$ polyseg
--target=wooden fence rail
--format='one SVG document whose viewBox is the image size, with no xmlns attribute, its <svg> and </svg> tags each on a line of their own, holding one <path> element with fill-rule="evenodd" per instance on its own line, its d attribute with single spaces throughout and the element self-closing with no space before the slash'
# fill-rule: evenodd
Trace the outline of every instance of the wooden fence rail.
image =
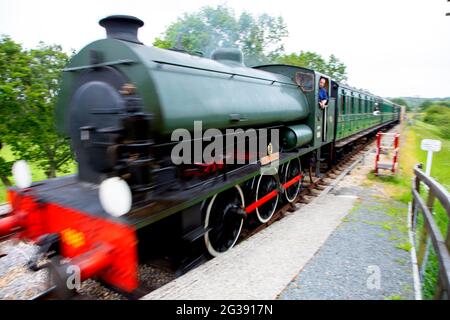
<svg viewBox="0 0 450 320">
<path fill-rule="evenodd" d="M 448 225 L 446 239 L 442 234 L 433 216 L 433 209 L 436 198 L 440 202 L 450 220 L 450 194 L 444 187 L 431 177 L 426 175 L 422 170 L 422 165 L 420 164 L 415 166 L 414 171 L 414 176 L 412 184 L 412 229 L 413 233 L 417 238 L 417 232 L 420 232 L 419 242 L 417 245 L 417 260 L 422 281 L 425 273 L 430 247 L 432 245 L 437 257 L 439 264 L 439 270 L 437 286 L 434 297 L 436 299 L 450 299 L 450 253 L 450 222 Z M 428 187 L 428 194 L 426 202 L 420 194 L 421 181 Z M 416 229 L 418 228 L 417 222 L 420 213 L 422 214 L 424 223 L 420 231 Z"/>
</svg>

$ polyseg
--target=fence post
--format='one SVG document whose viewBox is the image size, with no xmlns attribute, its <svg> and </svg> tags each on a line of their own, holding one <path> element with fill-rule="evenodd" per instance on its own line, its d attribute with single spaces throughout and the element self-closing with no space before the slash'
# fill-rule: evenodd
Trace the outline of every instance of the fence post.
<svg viewBox="0 0 450 320">
<path fill-rule="evenodd" d="M 420 181 L 416 174 L 415 173 L 414 171 L 414 176 L 412 180 L 412 189 L 416 190 L 420 195 Z M 413 196 L 412 203 L 412 209 L 415 214 L 417 212 L 416 208 L 416 204 Z M 419 165 L 420 167 L 420 164 Z"/>
<path fill-rule="evenodd" d="M 439 268 L 437 283 L 436 288 L 436 290 L 433 299 L 436 300 L 441 300 L 443 295 L 443 287 L 441 279 L 441 275 L 442 269 L 440 265 Z"/>
<path fill-rule="evenodd" d="M 448 223 L 447 232 L 447 234 L 445 243 L 448 251 L 450 251 L 450 223 Z M 442 299 L 450 299 L 450 292 L 448 291 L 444 291 L 441 296 Z M 440 283 L 441 291 L 442 289 L 442 283 Z M 446 296 L 443 295 L 445 292 Z"/>
<path fill-rule="evenodd" d="M 424 273 L 425 274 L 431 245 L 431 238 L 427 237 L 426 243 L 425 250 L 421 267 L 421 277 L 423 278 Z M 435 198 L 434 194 L 429 190 L 427 201 L 427 206 L 431 214 L 432 212 L 433 214 L 433 209 Z M 440 283 L 440 272 L 438 275 L 438 283 Z"/>
<path fill-rule="evenodd" d="M 414 240 L 417 244 L 417 265 L 421 268 L 419 269 L 421 283 L 425 277 L 428 258 L 432 247 L 434 250 L 439 263 L 439 272 L 437 275 L 437 282 L 434 294 L 434 299 L 450 299 L 449 293 L 450 289 L 450 258 L 449 254 L 450 248 L 450 223 L 447 227 L 447 236 L 443 236 L 433 216 L 433 211 L 435 200 L 438 199 L 445 209 L 448 216 L 450 217 L 450 195 L 441 185 L 422 171 L 422 166 L 418 165 L 414 170 L 414 177 L 412 181 L 412 187 L 413 197 L 411 207 L 413 218 L 413 234 Z M 424 220 L 423 227 L 420 232 L 420 238 L 417 238 L 417 218 L 420 212 Z M 420 193 L 420 184 L 424 183 L 428 192 L 426 203 Z"/>
<path fill-rule="evenodd" d="M 411 202 L 411 213 L 412 211 L 411 221 L 412 229 L 414 233 L 414 238 L 416 238 L 417 217 L 417 211 L 416 202 L 414 197 L 413 195 Z M 411 190 L 415 190 L 416 186 L 416 177 L 413 177 L 411 181 Z"/>
</svg>

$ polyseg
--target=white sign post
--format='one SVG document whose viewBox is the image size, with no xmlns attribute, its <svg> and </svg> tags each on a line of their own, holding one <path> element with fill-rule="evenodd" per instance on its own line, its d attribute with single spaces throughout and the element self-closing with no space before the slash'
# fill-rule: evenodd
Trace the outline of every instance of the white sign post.
<svg viewBox="0 0 450 320">
<path fill-rule="evenodd" d="M 431 171 L 432 161 L 433 152 L 439 152 L 441 149 L 441 140 L 423 139 L 421 143 L 421 149 L 428 152 L 427 156 L 426 171 L 427 172 L 425 172 L 427 176 L 430 176 Z"/>
</svg>

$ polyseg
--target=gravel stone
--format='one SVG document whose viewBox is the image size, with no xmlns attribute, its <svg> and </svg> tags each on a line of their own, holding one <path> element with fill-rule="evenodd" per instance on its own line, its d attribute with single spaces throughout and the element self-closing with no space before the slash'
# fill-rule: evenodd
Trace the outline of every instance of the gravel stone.
<svg viewBox="0 0 450 320">
<path fill-rule="evenodd" d="M 43 291 L 47 288 L 47 273 L 43 270 L 36 272 L 29 271 L 25 265 L 37 249 L 36 246 L 21 241 L 17 242 L 17 240 L 8 240 L 0 244 L 0 252 L 7 255 L 0 259 L 0 300 L 22 300 L 29 299 Z"/>
<path fill-rule="evenodd" d="M 394 219 L 402 219 L 403 215 L 397 213 L 404 212 L 405 216 L 404 225 L 406 225 L 406 205 L 380 196 L 380 190 L 360 187 L 345 187 L 334 191 L 335 195 L 348 196 L 358 195 L 359 199 L 353 210 L 349 213 L 344 221 L 333 233 L 314 257 L 280 295 L 278 299 L 289 300 L 330 299 L 362 299 L 366 300 L 395 299 L 414 299 L 412 270 L 409 251 L 399 248 L 401 244 L 408 243 L 407 232 L 401 227 L 401 222 Z M 379 282 L 372 277 L 378 270 L 380 275 Z"/>
</svg>

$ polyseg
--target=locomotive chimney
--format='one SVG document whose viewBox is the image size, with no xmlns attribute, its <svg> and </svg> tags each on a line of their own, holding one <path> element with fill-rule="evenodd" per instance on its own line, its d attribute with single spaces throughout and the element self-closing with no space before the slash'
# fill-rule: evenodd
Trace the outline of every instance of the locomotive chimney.
<svg viewBox="0 0 450 320">
<path fill-rule="evenodd" d="M 108 38 L 118 39 L 135 43 L 142 44 L 137 37 L 138 29 L 144 25 L 143 21 L 133 16 L 121 15 L 113 15 L 104 18 L 99 21 L 99 24 L 106 29 L 107 37 Z"/>
</svg>

